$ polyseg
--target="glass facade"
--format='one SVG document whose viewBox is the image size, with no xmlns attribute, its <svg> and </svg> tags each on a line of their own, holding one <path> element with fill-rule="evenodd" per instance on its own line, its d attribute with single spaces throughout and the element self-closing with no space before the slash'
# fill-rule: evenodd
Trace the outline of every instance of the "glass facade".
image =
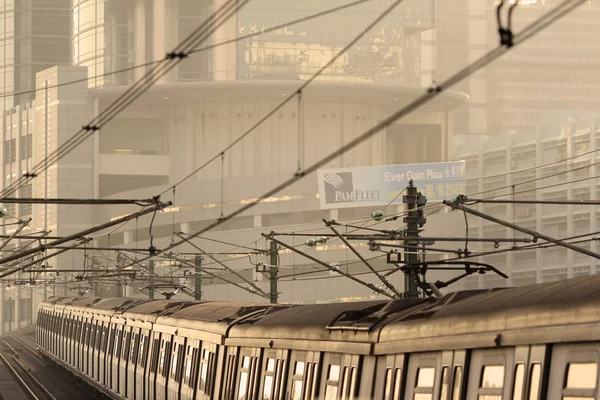
<svg viewBox="0 0 600 400">
<path fill-rule="evenodd" d="M 167 51 L 183 40 L 206 20 L 221 5 L 213 0 L 180 0 L 169 2 L 165 11 L 159 11 L 154 1 L 86 0 L 74 0 L 72 11 L 72 56 L 74 65 L 88 66 L 91 87 L 131 84 L 134 80 L 133 71 L 104 77 L 97 76 L 163 57 L 163 51 L 158 48 L 164 44 Z M 225 79 L 252 80 L 291 80 L 307 79 L 324 65 L 389 5 L 390 1 L 378 0 L 367 5 L 336 13 L 237 42 L 237 55 L 230 60 L 219 48 L 193 54 L 177 67 L 177 72 L 167 79 L 182 82 L 214 80 L 216 73 L 235 69 L 235 73 Z M 326 71 L 320 79 L 353 82 L 368 82 L 419 85 L 421 73 L 421 32 L 433 28 L 434 12 L 431 1 L 405 6 L 400 6 Z M 256 0 L 240 10 L 235 18 L 219 27 L 219 32 L 203 42 L 201 47 L 238 37 L 308 16 L 346 3 L 341 0 L 322 2 L 314 0 L 299 3 L 289 0 Z M 136 60 L 136 52 L 144 52 L 145 60 Z"/>
<path fill-rule="evenodd" d="M 213 10 L 213 0 L 179 0 L 177 10 L 177 19 L 176 23 L 177 29 L 177 43 L 181 42 L 186 38 L 212 14 Z M 190 81 L 202 81 L 212 79 L 212 51 L 204 51 L 192 55 L 177 67 L 177 80 L 181 82 Z M 212 44 L 212 35 L 200 46 L 204 47 Z"/>
<path fill-rule="evenodd" d="M 109 85 L 125 85 L 131 82 L 133 78 L 133 71 L 106 76 L 101 75 L 114 71 L 132 67 L 135 63 L 135 33 L 134 24 L 135 2 L 131 1 L 87 0 L 75 0 L 71 12 L 72 26 L 71 52 L 74 66 L 88 66 L 89 86 L 94 87 Z"/>
<path fill-rule="evenodd" d="M 306 80 L 321 68 L 339 52 L 388 6 L 387 1 L 370 2 L 368 7 L 358 7 L 351 11 L 337 13 L 243 40 L 238 43 L 237 74 L 239 80 L 265 80 L 289 79 Z M 431 28 L 433 19 L 433 10 L 430 2 L 421 2 L 411 9 L 399 7 L 376 27 L 364 35 L 362 39 L 323 73 L 320 79 L 334 81 L 388 83 L 411 85 L 419 85 L 421 72 L 421 32 Z M 329 8 L 340 6 L 344 3 L 337 0 L 324 3 L 316 1 L 297 2 L 289 0 L 257 0 L 240 11 L 238 18 L 238 37 L 311 15 Z"/>
<path fill-rule="evenodd" d="M 70 0 L 0 0 L 0 85 L 3 94 L 32 90 L 35 86 L 35 73 L 56 65 L 69 65 L 69 50 L 68 43 L 70 35 L 69 16 Z M 0 109 L 9 109 L 14 106 L 33 99 L 34 95 L 29 93 L 10 97 L 0 98 Z"/>
</svg>

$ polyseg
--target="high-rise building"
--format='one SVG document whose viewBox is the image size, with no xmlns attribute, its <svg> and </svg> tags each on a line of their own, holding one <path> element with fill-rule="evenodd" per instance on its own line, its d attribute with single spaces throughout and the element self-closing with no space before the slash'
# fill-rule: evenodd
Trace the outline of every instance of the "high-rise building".
<svg viewBox="0 0 600 400">
<path fill-rule="evenodd" d="M 598 149 L 598 114 L 600 110 L 600 97 L 594 92 L 600 80 L 598 65 L 600 61 L 600 6 L 593 2 L 586 2 L 577 9 L 545 29 L 457 87 L 470 95 L 469 112 L 459 123 L 463 128 L 455 127 L 453 158 L 467 160 L 466 171 L 469 177 L 466 194 L 486 198 L 511 199 L 513 184 L 516 200 L 555 200 L 596 199 L 598 182 L 594 151 Z M 438 35 L 438 65 L 444 75 L 473 61 L 500 43 L 495 11 L 498 1 L 454 0 L 439 5 L 438 30 L 446 33 Z M 597 262 L 592 258 L 560 247 L 514 252 L 503 252 L 482 259 L 510 274 L 508 281 L 492 276 L 467 278 L 467 288 L 485 288 L 510 285 L 522 285 L 597 273 Z M 598 220 L 594 207 L 581 206 L 485 204 L 473 207 L 496 217 L 557 238 L 563 238 L 596 231 Z M 512 26 L 515 35 L 528 24 L 557 6 L 558 2 L 530 0 L 520 2 L 513 12 Z M 469 232 L 475 236 L 491 238 L 528 237 L 497 224 L 477 218 L 469 218 Z M 582 242 L 581 247 L 598 251 L 595 243 Z M 502 14 L 502 24 L 507 25 L 506 6 Z M 493 250 L 493 246 L 473 247 L 478 249 Z"/>
<path fill-rule="evenodd" d="M 0 94 L 0 109 L 8 110 L 12 107 L 25 103 L 35 97 L 33 93 L 17 94 L 35 89 L 35 73 L 57 65 L 70 65 L 69 43 L 71 35 L 69 22 L 70 18 L 70 0 L 1 0 L 0 5 Z"/>
</svg>

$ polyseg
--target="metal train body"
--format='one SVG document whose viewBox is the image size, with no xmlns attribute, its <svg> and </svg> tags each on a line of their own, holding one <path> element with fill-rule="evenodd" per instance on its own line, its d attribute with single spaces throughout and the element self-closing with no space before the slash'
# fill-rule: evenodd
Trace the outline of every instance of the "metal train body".
<svg viewBox="0 0 600 400">
<path fill-rule="evenodd" d="M 590 276 L 553 283 L 499 290 L 457 292 L 441 298 L 311 305 L 279 305 L 214 302 L 54 297 L 43 302 L 39 309 L 37 336 L 39 352 L 116 399 L 316 399 L 507 400 L 571 400 L 598 399 L 598 363 L 600 359 L 600 276 Z"/>
</svg>

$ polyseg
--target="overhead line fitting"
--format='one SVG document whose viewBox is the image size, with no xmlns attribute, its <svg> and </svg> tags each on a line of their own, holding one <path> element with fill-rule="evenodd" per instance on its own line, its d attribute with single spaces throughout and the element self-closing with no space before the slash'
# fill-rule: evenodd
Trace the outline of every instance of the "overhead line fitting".
<svg viewBox="0 0 600 400">
<path fill-rule="evenodd" d="M 502 26 L 501 15 L 501 11 L 506 1 L 507 0 L 501 0 L 499 4 L 496 9 L 497 16 L 498 30 L 500 38 L 500 44 L 509 48 L 513 46 L 513 33 L 511 28 L 512 22 L 512 16 L 513 10 L 519 5 L 519 0 L 517 0 L 509 7 L 508 12 L 508 18 L 506 27 Z"/>
</svg>

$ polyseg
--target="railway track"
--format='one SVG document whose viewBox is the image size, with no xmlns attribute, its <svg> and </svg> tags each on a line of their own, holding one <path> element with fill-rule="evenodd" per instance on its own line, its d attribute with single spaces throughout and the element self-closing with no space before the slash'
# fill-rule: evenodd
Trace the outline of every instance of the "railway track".
<svg viewBox="0 0 600 400">
<path fill-rule="evenodd" d="M 36 400 L 40 399 L 35 392 L 17 370 L 11 364 L 5 355 L 0 353 L 0 399 L 5 400 Z"/>
<path fill-rule="evenodd" d="M 0 347 L 7 364 L 15 370 L 33 393 L 37 397 L 32 397 L 28 394 L 29 397 L 22 397 L 27 399 L 52 400 L 66 400 L 91 398 L 90 393 L 85 389 L 72 380 L 60 370 L 47 363 L 39 355 L 35 349 L 35 341 L 31 338 L 27 336 L 20 337 L 12 336 L 6 336 L 0 339 Z M 21 397 L 8 396 L 7 399 L 20 399 Z M 0 400 L 4 399 L 0 393 Z"/>
</svg>

